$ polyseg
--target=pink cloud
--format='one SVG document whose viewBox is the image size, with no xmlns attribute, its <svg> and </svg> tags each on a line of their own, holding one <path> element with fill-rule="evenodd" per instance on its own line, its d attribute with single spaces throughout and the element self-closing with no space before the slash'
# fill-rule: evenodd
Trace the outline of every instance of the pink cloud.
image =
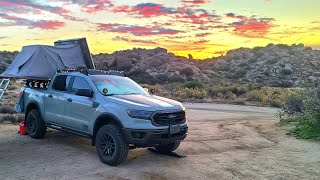
<svg viewBox="0 0 320 180">
<path fill-rule="evenodd" d="M 36 28 L 42 29 L 45 30 L 55 30 L 61 27 L 65 26 L 65 23 L 60 21 L 54 21 L 46 20 L 34 21 L 27 19 L 23 18 L 0 13 L 0 18 L 2 18 L 7 20 L 10 22 L 4 22 L 0 23 L 0 26 L 26 26 L 31 29 Z"/>
<path fill-rule="evenodd" d="M 232 13 L 230 13 L 225 16 L 232 18 L 238 19 L 239 21 L 234 22 L 228 25 L 233 28 L 233 32 L 237 35 L 252 38 L 260 38 L 265 36 L 269 31 L 274 26 L 272 22 L 276 20 L 272 18 L 262 18 L 248 17 L 236 15 Z"/>
<path fill-rule="evenodd" d="M 191 8 L 196 7 L 200 5 L 204 5 L 210 2 L 208 1 L 210 0 L 182 0 L 182 3 L 183 7 L 187 8 Z"/>
<path fill-rule="evenodd" d="M 65 26 L 65 23 L 64 22 L 56 21 L 47 21 L 44 20 L 40 21 L 34 22 L 32 28 L 38 28 L 48 30 L 54 30 L 59 28 Z"/>
<path fill-rule="evenodd" d="M 120 33 L 124 33 L 131 34 L 137 36 L 143 36 L 162 35 L 172 35 L 177 34 L 182 32 L 182 31 L 171 29 L 162 28 L 150 26 L 143 26 L 129 25 L 119 24 L 115 24 L 107 23 L 109 24 L 98 23 L 97 25 L 98 31 L 104 31 Z"/>
<path fill-rule="evenodd" d="M 156 43 L 152 41 L 147 40 L 131 39 L 130 38 L 115 36 L 117 37 L 113 38 L 113 40 L 118 41 L 123 41 L 131 43 L 141 44 L 145 45 L 146 44 L 151 45 L 155 45 Z"/>
<path fill-rule="evenodd" d="M 122 6 L 114 7 L 113 12 L 116 13 L 122 12 L 127 13 L 130 15 L 136 15 L 142 17 L 149 17 L 164 16 L 176 13 L 176 10 L 173 8 L 169 8 L 165 7 L 161 4 L 149 3 L 142 3 L 132 7 L 125 5 L 126 6 Z"/>
</svg>

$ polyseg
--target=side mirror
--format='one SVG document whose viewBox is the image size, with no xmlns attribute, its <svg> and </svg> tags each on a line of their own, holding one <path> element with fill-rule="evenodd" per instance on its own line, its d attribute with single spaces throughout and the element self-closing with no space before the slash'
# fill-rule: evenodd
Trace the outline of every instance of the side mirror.
<svg viewBox="0 0 320 180">
<path fill-rule="evenodd" d="M 143 88 L 148 94 L 149 92 L 148 88 Z"/>
<path fill-rule="evenodd" d="M 92 98 L 93 96 L 93 91 L 90 89 L 77 89 L 76 91 L 76 95 L 81 96 L 89 97 Z"/>
<path fill-rule="evenodd" d="M 155 89 L 153 88 L 151 88 L 150 91 L 152 95 L 155 93 Z"/>
</svg>

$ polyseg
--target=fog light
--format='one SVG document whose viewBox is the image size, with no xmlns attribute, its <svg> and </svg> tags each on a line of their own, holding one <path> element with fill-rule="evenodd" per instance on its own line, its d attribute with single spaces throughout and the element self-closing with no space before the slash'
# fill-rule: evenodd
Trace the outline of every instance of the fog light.
<svg viewBox="0 0 320 180">
<path fill-rule="evenodd" d="M 140 132 L 132 132 L 131 134 L 133 138 L 142 139 L 144 138 L 145 134 L 146 133 Z"/>
</svg>

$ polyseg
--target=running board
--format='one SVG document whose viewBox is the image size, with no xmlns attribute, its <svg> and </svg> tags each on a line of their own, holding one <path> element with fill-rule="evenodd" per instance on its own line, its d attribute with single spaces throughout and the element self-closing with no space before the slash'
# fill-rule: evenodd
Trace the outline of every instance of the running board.
<svg viewBox="0 0 320 180">
<path fill-rule="evenodd" d="M 84 133 L 69 129 L 70 128 L 66 128 L 54 125 L 50 125 L 46 124 L 47 127 L 58 130 L 70 133 L 81 136 L 87 138 L 92 139 L 92 136 L 89 135 Z"/>
</svg>

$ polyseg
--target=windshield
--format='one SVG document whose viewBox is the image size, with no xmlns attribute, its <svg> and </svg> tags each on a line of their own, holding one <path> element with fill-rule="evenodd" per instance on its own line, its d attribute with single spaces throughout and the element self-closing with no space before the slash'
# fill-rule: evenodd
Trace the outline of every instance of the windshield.
<svg viewBox="0 0 320 180">
<path fill-rule="evenodd" d="M 90 77 L 93 82 L 97 88 L 102 94 L 107 95 L 122 95 L 139 94 L 143 94 L 143 95 L 147 94 L 145 90 L 139 85 L 135 82 L 129 78 L 125 77 L 110 75 L 91 75 Z M 103 89 L 107 89 L 107 91 L 105 90 Z"/>
</svg>

